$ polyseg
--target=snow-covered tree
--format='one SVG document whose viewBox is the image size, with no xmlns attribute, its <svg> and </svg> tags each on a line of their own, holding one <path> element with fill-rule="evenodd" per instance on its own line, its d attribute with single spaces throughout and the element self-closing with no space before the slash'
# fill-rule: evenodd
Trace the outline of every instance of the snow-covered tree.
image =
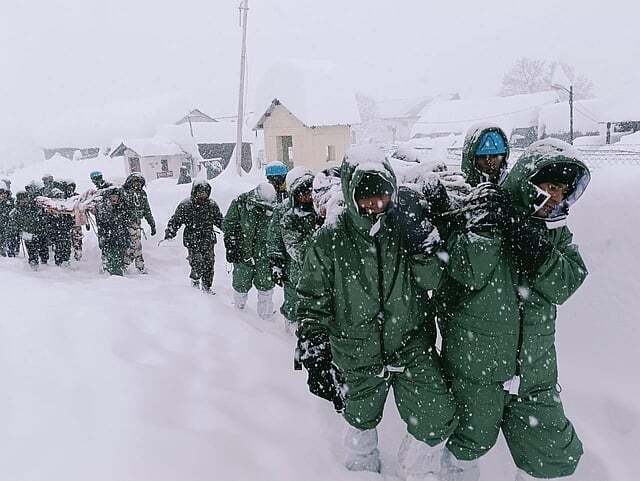
<svg viewBox="0 0 640 481">
<path fill-rule="evenodd" d="M 573 66 L 565 62 L 539 60 L 521 57 L 514 64 L 504 76 L 502 82 L 500 93 L 501 96 L 509 96 L 513 95 L 533 93 L 550 90 L 551 79 L 556 68 L 562 68 L 568 78 L 572 83 L 574 90 L 574 99 L 578 100 L 593 97 L 593 83 L 587 78 L 581 75 L 577 75 Z M 560 90 L 560 96 L 566 99 L 569 95 L 565 92 Z"/>
</svg>

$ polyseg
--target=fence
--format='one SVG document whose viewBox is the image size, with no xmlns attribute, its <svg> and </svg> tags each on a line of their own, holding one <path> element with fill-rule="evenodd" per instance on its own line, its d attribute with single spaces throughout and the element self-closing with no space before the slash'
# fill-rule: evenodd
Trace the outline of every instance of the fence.
<svg viewBox="0 0 640 481">
<path fill-rule="evenodd" d="M 582 159 L 590 169 L 596 169 L 604 166 L 625 165 L 631 165 L 640 167 L 640 145 L 628 145 L 623 147 L 619 146 L 578 146 L 576 147 L 580 154 Z M 447 155 L 446 164 L 451 167 L 459 168 L 461 162 L 462 148 L 447 148 Z M 509 160 L 512 165 L 520 156 L 525 149 L 513 149 Z"/>
</svg>

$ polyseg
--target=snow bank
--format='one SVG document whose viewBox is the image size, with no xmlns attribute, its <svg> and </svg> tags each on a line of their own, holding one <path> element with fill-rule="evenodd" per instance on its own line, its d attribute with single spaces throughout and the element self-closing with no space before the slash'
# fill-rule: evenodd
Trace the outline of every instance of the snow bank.
<svg viewBox="0 0 640 481">
<path fill-rule="evenodd" d="M 85 233 L 85 258 L 70 271 L 45 265 L 38 274 L 28 270 L 25 260 L 0 258 L 0 280 L 3 314 L 0 320 L 0 367 L 5 395 L 0 398 L 2 426 L 0 470 L 4 479 L 27 481 L 141 481 L 260 480 L 297 481 L 398 480 L 395 457 L 404 429 L 391 399 L 380 427 L 380 447 L 383 465 L 382 476 L 349 472 L 341 467 L 342 423 L 327 403 L 308 394 L 303 374 L 292 371 L 293 339 L 284 334 L 279 324 L 258 321 L 253 292 L 246 312 L 238 313 L 231 306 L 232 293 L 222 243 L 216 245 L 215 297 L 204 296 L 188 287 L 188 268 L 180 239 L 157 246 L 158 237 L 143 240 L 149 275 L 111 278 L 97 274 L 99 258 L 94 233 Z M 639 167 L 601 167 L 584 196 L 572 210 L 569 222 L 591 274 L 584 285 L 559 311 L 557 341 L 563 402 L 586 448 L 574 481 L 635 481 L 640 467 L 640 386 L 636 381 L 640 281 L 636 219 L 640 206 L 637 190 L 640 178 Z M 178 202 L 189 195 L 190 185 L 177 185 L 169 179 L 150 183 L 148 195 L 161 232 Z M 229 169 L 212 181 L 213 196 L 225 211 L 234 196 L 265 179 L 259 173 L 238 179 Z M 512 481 L 515 470 L 503 440 L 481 461 L 482 481 Z M 21 175 L 38 178 L 47 170 L 57 177 L 81 177 L 85 172 L 79 170 L 59 172 L 54 164 Z"/>
</svg>

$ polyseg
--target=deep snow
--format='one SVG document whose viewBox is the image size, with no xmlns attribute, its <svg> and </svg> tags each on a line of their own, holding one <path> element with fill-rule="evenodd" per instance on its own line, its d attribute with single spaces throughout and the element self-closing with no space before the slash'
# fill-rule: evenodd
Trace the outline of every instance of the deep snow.
<svg viewBox="0 0 640 481">
<path fill-rule="evenodd" d="M 221 241 L 217 247 L 216 296 L 204 296 L 188 286 L 188 268 L 180 239 L 157 246 L 167 220 L 178 201 L 188 195 L 189 188 L 166 180 L 149 183 L 149 195 L 160 235 L 143 241 L 149 275 L 117 278 L 98 274 L 98 254 L 94 233 L 85 234 L 85 258 L 68 270 L 47 266 L 36 273 L 29 270 L 24 259 L 0 259 L 0 293 L 3 315 L 0 321 L 0 368 L 3 394 L 0 398 L 0 479 L 15 481 L 95 481 L 306 480 L 381 480 L 376 474 L 347 472 L 340 464 L 342 423 L 327 403 L 307 394 L 304 374 L 292 370 L 293 339 L 283 332 L 281 316 L 272 324 L 257 319 L 253 294 L 246 312 L 238 313 L 232 308 L 230 281 Z M 592 184 L 568 219 L 591 273 L 585 284 L 570 301 L 559 309 L 558 334 L 559 369 L 565 407 L 587 449 L 574 479 L 582 481 L 634 481 L 640 466 L 640 416 L 636 350 L 640 343 L 637 321 L 640 263 L 637 253 L 640 169 L 636 167 L 609 167 L 595 170 Z M 395 456 L 404 428 L 391 401 L 380 429 L 384 479 L 395 479 Z M 511 481 L 515 470 L 502 440 L 481 462 L 483 481 Z M 233 196 L 258 184 L 259 175 L 239 183 L 227 172 L 213 183 L 213 194 L 225 212 Z"/>
</svg>

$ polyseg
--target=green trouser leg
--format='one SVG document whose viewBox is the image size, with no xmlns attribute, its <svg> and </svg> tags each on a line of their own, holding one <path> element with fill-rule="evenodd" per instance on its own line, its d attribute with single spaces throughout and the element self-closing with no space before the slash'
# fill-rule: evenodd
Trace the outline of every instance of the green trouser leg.
<svg viewBox="0 0 640 481">
<path fill-rule="evenodd" d="M 535 477 L 550 478 L 566 476 L 573 473 L 582 454 L 582 445 L 571 424 L 565 416 L 559 395 L 554 386 L 527 395 L 513 396 L 504 391 L 501 383 L 484 384 L 467 379 L 453 379 L 452 388 L 459 406 L 460 423 L 448 442 L 448 448 L 459 460 L 472 460 L 486 454 L 495 444 L 501 428 L 503 432 L 516 466 Z"/>
<path fill-rule="evenodd" d="M 262 291 L 269 291 L 274 288 L 274 283 L 272 279 L 270 266 L 267 259 L 260 259 L 256 261 L 254 267 L 253 284 L 257 290 Z"/>
<path fill-rule="evenodd" d="M 271 270 L 267 260 L 258 260 L 255 264 L 243 263 L 234 263 L 232 286 L 235 291 L 241 293 L 247 293 L 253 286 L 260 291 L 268 291 L 274 288 L 274 284 L 271 278 Z"/>
<path fill-rule="evenodd" d="M 288 282 L 285 282 L 283 287 L 284 293 L 284 301 L 280 309 L 280 311 L 285 318 L 290 322 L 297 322 L 296 313 L 296 306 L 297 298 L 296 287 Z"/>
<path fill-rule="evenodd" d="M 235 291 L 239 293 L 248 293 L 252 286 L 254 274 L 254 266 L 247 263 L 234 263 L 232 279 L 232 286 Z"/>
<path fill-rule="evenodd" d="M 388 373 L 383 377 L 350 372 L 345 373 L 346 387 L 345 419 L 351 425 L 362 430 L 375 428 L 382 418 L 385 403 L 389 389 L 393 386 L 395 402 L 401 417 L 407 426 L 407 431 L 417 439 L 433 446 L 441 443 L 452 433 L 457 423 L 455 402 L 444 381 L 438 359 L 432 352 L 418 354 L 402 373 Z"/>
<path fill-rule="evenodd" d="M 125 248 L 119 247 L 106 246 L 102 249 L 106 259 L 106 268 L 107 272 L 112 275 L 123 276 L 125 267 Z"/>
</svg>

